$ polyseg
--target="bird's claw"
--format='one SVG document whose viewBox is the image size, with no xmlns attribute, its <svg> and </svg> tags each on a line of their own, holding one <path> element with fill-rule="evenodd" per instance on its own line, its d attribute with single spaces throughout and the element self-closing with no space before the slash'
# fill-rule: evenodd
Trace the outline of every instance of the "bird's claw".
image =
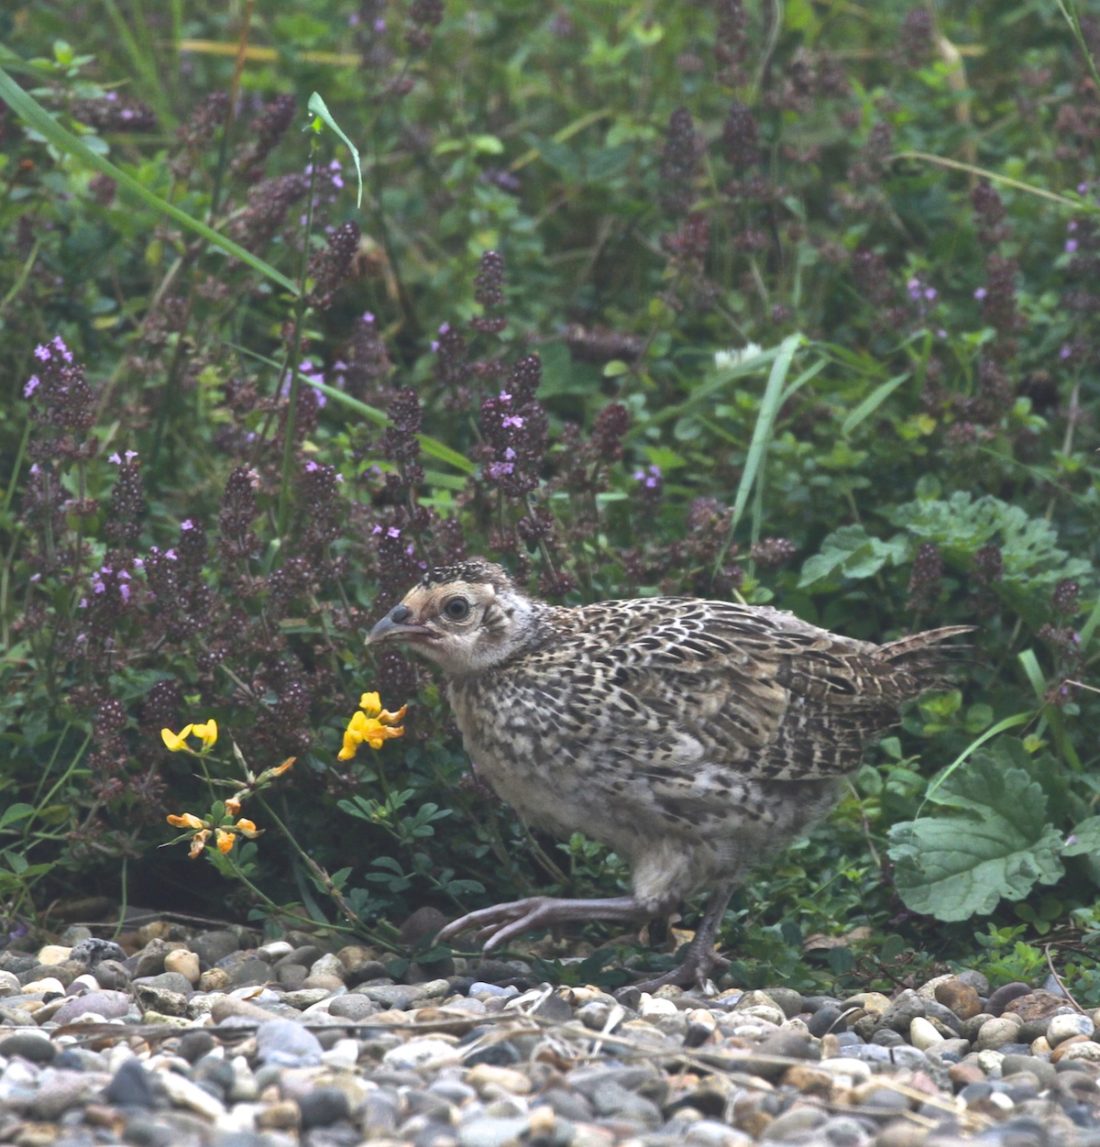
<svg viewBox="0 0 1100 1147">
<path fill-rule="evenodd" d="M 553 901 L 545 897 L 532 897 L 496 905 L 468 913 L 447 925 L 438 934 L 437 939 L 447 942 L 463 933 L 476 930 L 475 941 L 481 943 L 484 951 L 491 951 L 510 938 L 550 921 L 545 918 Z"/>
<path fill-rule="evenodd" d="M 692 951 L 690 947 L 680 964 L 659 976 L 637 982 L 631 986 L 643 992 L 652 993 L 662 986 L 671 985 L 686 988 L 697 988 L 705 995 L 710 996 L 716 994 L 716 988 L 711 977 L 712 971 L 717 970 L 719 974 L 730 966 L 731 961 L 713 951 L 708 953 L 701 950 Z"/>
</svg>

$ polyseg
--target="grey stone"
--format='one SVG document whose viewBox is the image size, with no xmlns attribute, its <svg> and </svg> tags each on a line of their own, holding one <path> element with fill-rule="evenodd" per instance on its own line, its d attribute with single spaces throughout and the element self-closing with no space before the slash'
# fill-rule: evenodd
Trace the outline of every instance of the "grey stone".
<svg viewBox="0 0 1100 1147">
<path fill-rule="evenodd" d="M 155 1105 L 155 1094 L 151 1078 L 148 1072 L 137 1059 L 128 1059 L 121 1064 L 105 1090 L 104 1097 L 108 1102 L 116 1106 L 150 1109 Z"/>
<path fill-rule="evenodd" d="M 905 1036 L 909 1031 L 913 1019 L 918 1017 L 925 1018 L 927 1001 L 923 1000 L 913 989 L 905 989 L 892 1001 L 890 1006 L 880 1017 L 878 1026 L 891 1029 Z"/>
<path fill-rule="evenodd" d="M 66 1111 L 72 1108 L 86 1105 L 108 1082 L 108 1077 L 100 1073 L 74 1071 L 50 1067 L 44 1069 L 39 1079 L 39 1085 L 29 1106 L 29 1113 L 36 1118 L 49 1121 L 56 1120 Z"/>
<path fill-rule="evenodd" d="M 360 995 L 381 1005 L 386 1009 L 406 1010 L 416 997 L 416 987 L 408 985 L 384 984 L 375 985 L 365 984 L 354 989 L 353 995 Z"/>
<path fill-rule="evenodd" d="M 612 1079 L 604 1079 L 591 1089 L 589 1097 L 597 1114 L 603 1116 L 610 1116 L 640 1122 L 649 1127 L 656 1127 L 660 1122 L 660 1110 L 655 1103 Z"/>
<path fill-rule="evenodd" d="M 1041 1086 L 1048 1088 L 1054 1086 L 1058 1077 L 1058 1073 L 1055 1067 L 1047 1058 L 1025 1054 L 1006 1054 L 1001 1066 L 1003 1078 L 1019 1073 L 1032 1073 L 1039 1081 Z"/>
<path fill-rule="evenodd" d="M 300 1096 L 298 1100 L 301 1117 L 301 1126 L 304 1131 L 320 1127 L 327 1127 L 350 1116 L 350 1105 L 344 1092 L 334 1087 L 318 1087 Z"/>
<path fill-rule="evenodd" d="M 503 1147 L 520 1142 L 529 1125 L 527 1117 L 498 1118 L 479 1116 L 465 1122 L 457 1130 L 459 1147 Z"/>
<path fill-rule="evenodd" d="M 234 960 L 231 966 L 225 969 L 229 971 L 230 987 L 261 985 L 274 978 L 274 974 L 271 964 L 255 956 L 246 956 L 238 960 Z"/>
<path fill-rule="evenodd" d="M 274 1019 L 260 1024 L 256 1032 L 257 1058 L 261 1064 L 290 1067 L 320 1064 L 323 1048 L 316 1036 L 301 1025 L 289 1020 Z"/>
<path fill-rule="evenodd" d="M 194 1063 L 212 1050 L 216 1045 L 215 1038 L 206 1030 L 194 1030 L 187 1032 L 180 1037 L 177 1049 L 179 1055 L 189 1062 Z"/>
<path fill-rule="evenodd" d="M 214 930 L 194 935 L 189 942 L 190 949 L 198 955 L 203 967 L 215 967 L 223 959 L 239 950 L 240 944 L 237 934 L 227 930 Z"/>
<path fill-rule="evenodd" d="M 106 959 L 95 965 L 91 972 L 100 987 L 110 990 L 127 990 L 132 977 L 129 971 L 122 962 L 111 959 Z"/>
<path fill-rule="evenodd" d="M 162 972 L 153 976 L 135 977 L 131 985 L 136 989 L 147 988 L 161 989 L 190 997 L 194 990 L 192 985 L 185 975 L 178 972 Z"/>
<path fill-rule="evenodd" d="M 126 960 L 126 954 L 120 945 L 110 940 L 93 937 L 88 937 L 77 942 L 72 948 L 70 955 L 71 960 L 83 964 L 86 968 L 93 969 L 105 960 L 112 960 L 120 963 Z"/>
<path fill-rule="evenodd" d="M 125 960 L 124 965 L 134 978 L 153 976 L 164 972 L 164 956 L 175 946 L 162 939 L 157 938 L 150 941 L 139 951 Z"/>
<path fill-rule="evenodd" d="M 1032 989 L 1029 985 L 1019 982 L 1011 982 L 997 988 L 988 998 L 986 1009 L 994 1016 L 1000 1016 L 1009 1003 L 1018 998 L 1031 993 Z"/>
<path fill-rule="evenodd" d="M 812 1014 L 807 1024 L 810 1034 L 819 1038 L 838 1028 L 842 1029 L 847 1025 L 840 1019 L 843 1013 L 840 1006 L 833 1004 L 825 1004 Z"/>
<path fill-rule="evenodd" d="M 798 1135 L 819 1129 L 828 1117 L 820 1108 L 809 1106 L 799 1106 L 791 1109 L 776 1117 L 765 1130 L 762 1137 L 764 1141 L 773 1140 L 784 1140 L 791 1136 Z"/>
<path fill-rule="evenodd" d="M 131 1008 L 131 1000 L 128 993 L 114 991 L 102 990 L 89 992 L 82 996 L 69 998 L 54 1014 L 53 1019 L 59 1026 L 72 1022 L 82 1016 L 94 1013 L 108 1019 L 124 1017 Z"/>
<path fill-rule="evenodd" d="M 363 1021 L 383 1009 L 379 1003 L 367 997 L 356 992 L 352 992 L 333 999 L 328 1007 L 329 1015 L 356 1021 Z"/>
<path fill-rule="evenodd" d="M 753 1141 L 752 1137 L 718 1120 L 705 1119 L 693 1123 L 683 1137 L 683 1142 L 694 1147 L 748 1147 Z"/>
<path fill-rule="evenodd" d="M 139 1006 L 145 1011 L 161 1015 L 181 1017 L 187 1015 L 188 994 L 148 984 L 135 986 L 135 993 Z"/>
<path fill-rule="evenodd" d="M 0 1057 L 20 1057 L 33 1063 L 48 1063 L 53 1060 L 56 1053 L 56 1047 L 47 1036 L 34 1031 L 19 1031 L 0 1039 Z"/>
</svg>

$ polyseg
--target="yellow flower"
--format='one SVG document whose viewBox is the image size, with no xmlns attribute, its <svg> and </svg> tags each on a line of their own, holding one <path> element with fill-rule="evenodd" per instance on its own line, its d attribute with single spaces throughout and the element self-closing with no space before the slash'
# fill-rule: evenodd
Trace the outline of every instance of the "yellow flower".
<svg viewBox="0 0 1100 1147">
<path fill-rule="evenodd" d="M 184 751 L 194 753 L 194 751 L 187 743 L 188 736 L 193 735 L 197 736 L 202 743 L 201 752 L 208 752 L 216 743 L 218 735 L 217 722 L 212 718 L 203 723 L 193 723 L 188 725 L 177 734 L 167 728 L 162 728 L 161 733 L 162 740 L 169 751 L 175 752 Z"/>
<path fill-rule="evenodd" d="M 234 827 L 238 832 L 250 839 L 253 839 L 259 836 L 262 830 L 257 829 L 253 821 L 246 818 L 239 818 L 235 824 Z"/>
<path fill-rule="evenodd" d="M 204 723 L 196 723 L 191 726 L 192 733 L 202 741 L 202 751 L 207 752 L 216 744 L 218 736 L 218 727 L 215 719 L 211 718 Z"/>
<path fill-rule="evenodd" d="M 227 814 L 232 815 L 237 815 L 241 810 L 241 801 L 236 797 L 231 797 L 226 799 L 224 803 Z"/>
<path fill-rule="evenodd" d="M 343 734 L 343 746 L 337 757 L 342 761 L 351 759 L 355 754 L 359 745 L 365 742 L 374 750 L 380 749 L 386 740 L 404 736 L 405 729 L 399 724 L 407 711 L 407 705 L 394 713 L 382 708 L 378 692 L 362 693 L 359 709 L 352 716 Z"/>
<path fill-rule="evenodd" d="M 192 839 L 189 854 L 189 859 L 196 859 L 202 852 L 210 835 L 210 830 L 205 828 L 196 833 Z"/>
<path fill-rule="evenodd" d="M 296 757 L 290 757 L 280 764 L 273 767 L 269 770 L 272 777 L 277 777 L 282 775 L 290 769 L 296 763 Z"/>
<path fill-rule="evenodd" d="M 194 728 L 193 724 L 186 726 L 179 734 L 173 733 L 169 728 L 162 728 L 161 733 L 162 740 L 167 748 L 172 752 L 185 751 L 190 751 L 189 747 L 186 743 L 186 738 L 190 735 Z"/>
<path fill-rule="evenodd" d="M 406 714 L 408 706 L 402 706 L 397 712 L 390 712 L 382 707 L 379 692 L 374 692 L 362 693 L 359 704 L 360 708 L 368 718 L 376 718 L 384 724 L 393 725 L 399 724 Z"/>
<path fill-rule="evenodd" d="M 234 847 L 236 840 L 236 834 L 230 829 L 218 828 L 215 832 L 215 840 L 217 848 L 223 854 L 228 854 Z"/>
<path fill-rule="evenodd" d="M 173 827 L 186 828 L 192 830 L 200 830 L 206 827 L 205 822 L 191 813 L 177 814 L 169 814 L 166 819 Z"/>
</svg>

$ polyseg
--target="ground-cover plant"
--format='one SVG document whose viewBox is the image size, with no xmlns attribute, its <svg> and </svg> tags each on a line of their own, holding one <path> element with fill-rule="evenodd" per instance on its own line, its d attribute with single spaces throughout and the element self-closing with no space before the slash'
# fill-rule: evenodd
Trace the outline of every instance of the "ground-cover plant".
<svg viewBox="0 0 1100 1147">
<path fill-rule="evenodd" d="M 1052 927 L 1067 945 L 1095 929 L 1096 860 L 1097 384 L 1097 26 L 1021 5 L 973 4 L 958 12 L 890 2 L 864 12 L 787 4 L 780 15 L 732 0 L 651 13 L 597 1 L 545 7 L 370 3 L 303 7 L 240 27 L 218 6 L 189 5 L 186 24 L 148 24 L 113 6 L 110 36 L 68 2 L 38 5 L 0 47 L 0 328 L 3 334 L 4 557 L 0 581 L 6 752 L 0 775 L 0 893 L 12 928 L 45 908 L 65 883 L 143 899 L 169 888 L 176 906 L 235 912 L 279 902 L 320 921 L 397 922 L 426 903 L 447 912 L 548 887 L 609 892 L 622 866 L 590 842 L 533 838 L 470 777 L 430 675 L 392 651 L 370 660 L 361 634 L 431 563 L 488 553 L 555 600 L 685 591 L 774 603 L 842 632 L 878 640 L 932 624 L 976 623 L 975 648 L 955 693 L 929 699 L 867 760 L 833 818 L 735 899 L 728 922 L 741 979 L 865 977 L 895 984 L 937 960 L 985 960 L 1000 973 L 1028 962 Z M 230 730 L 255 777 L 298 758 L 263 798 L 303 849 L 248 842 L 249 889 L 162 845 L 167 813 L 227 831 L 192 766 L 161 739 L 199 714 Z M 339 751 L 355 698 L 375 688 L 393 710 L 407 703 L 406 734 L 379 753 Z M 359 150 L 365 193 L 357 208 L 357 168 L 334 123 Z M 949 847 L 967 835 L 995 842 L 981 855 Z"/>
</svg>

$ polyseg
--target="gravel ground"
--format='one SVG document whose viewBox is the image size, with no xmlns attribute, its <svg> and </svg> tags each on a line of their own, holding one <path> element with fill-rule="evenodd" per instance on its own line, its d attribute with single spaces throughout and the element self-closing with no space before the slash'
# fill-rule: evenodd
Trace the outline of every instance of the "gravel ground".
<svg viewBox="0 0 1100 1147">
<path fill-rule="evenodd" d="M 892 998 L 868 991 L 843 1000 L 777 988 L 704 997 L 667 988 L 654 995 L 538 984 L 522 962 L 455 963 L 455 974 L 416 983 L 393 982 L 375 951 L 355 944 L 328 952 L 302 934 L 254 948 L 232 930 L 193 933 L 158 923 L 113 944 L 78 929 L 34 953 L 0 952 L 0 1142 L 34 1147 L 125 1142 L 143 1147 L 330 1147 L 370 1143 L 432 1147 L 606 1147 L 613 1144 L 736 1147 L 751 1143 L 944 1147 L 965 1142 L 1019 1146 L 1100 1143 L 1100 1012 L 1083 1012 L 1063 996 L 1023 983 L 991 988 L 976 972 L 941 977 Z"/>
</svg>

